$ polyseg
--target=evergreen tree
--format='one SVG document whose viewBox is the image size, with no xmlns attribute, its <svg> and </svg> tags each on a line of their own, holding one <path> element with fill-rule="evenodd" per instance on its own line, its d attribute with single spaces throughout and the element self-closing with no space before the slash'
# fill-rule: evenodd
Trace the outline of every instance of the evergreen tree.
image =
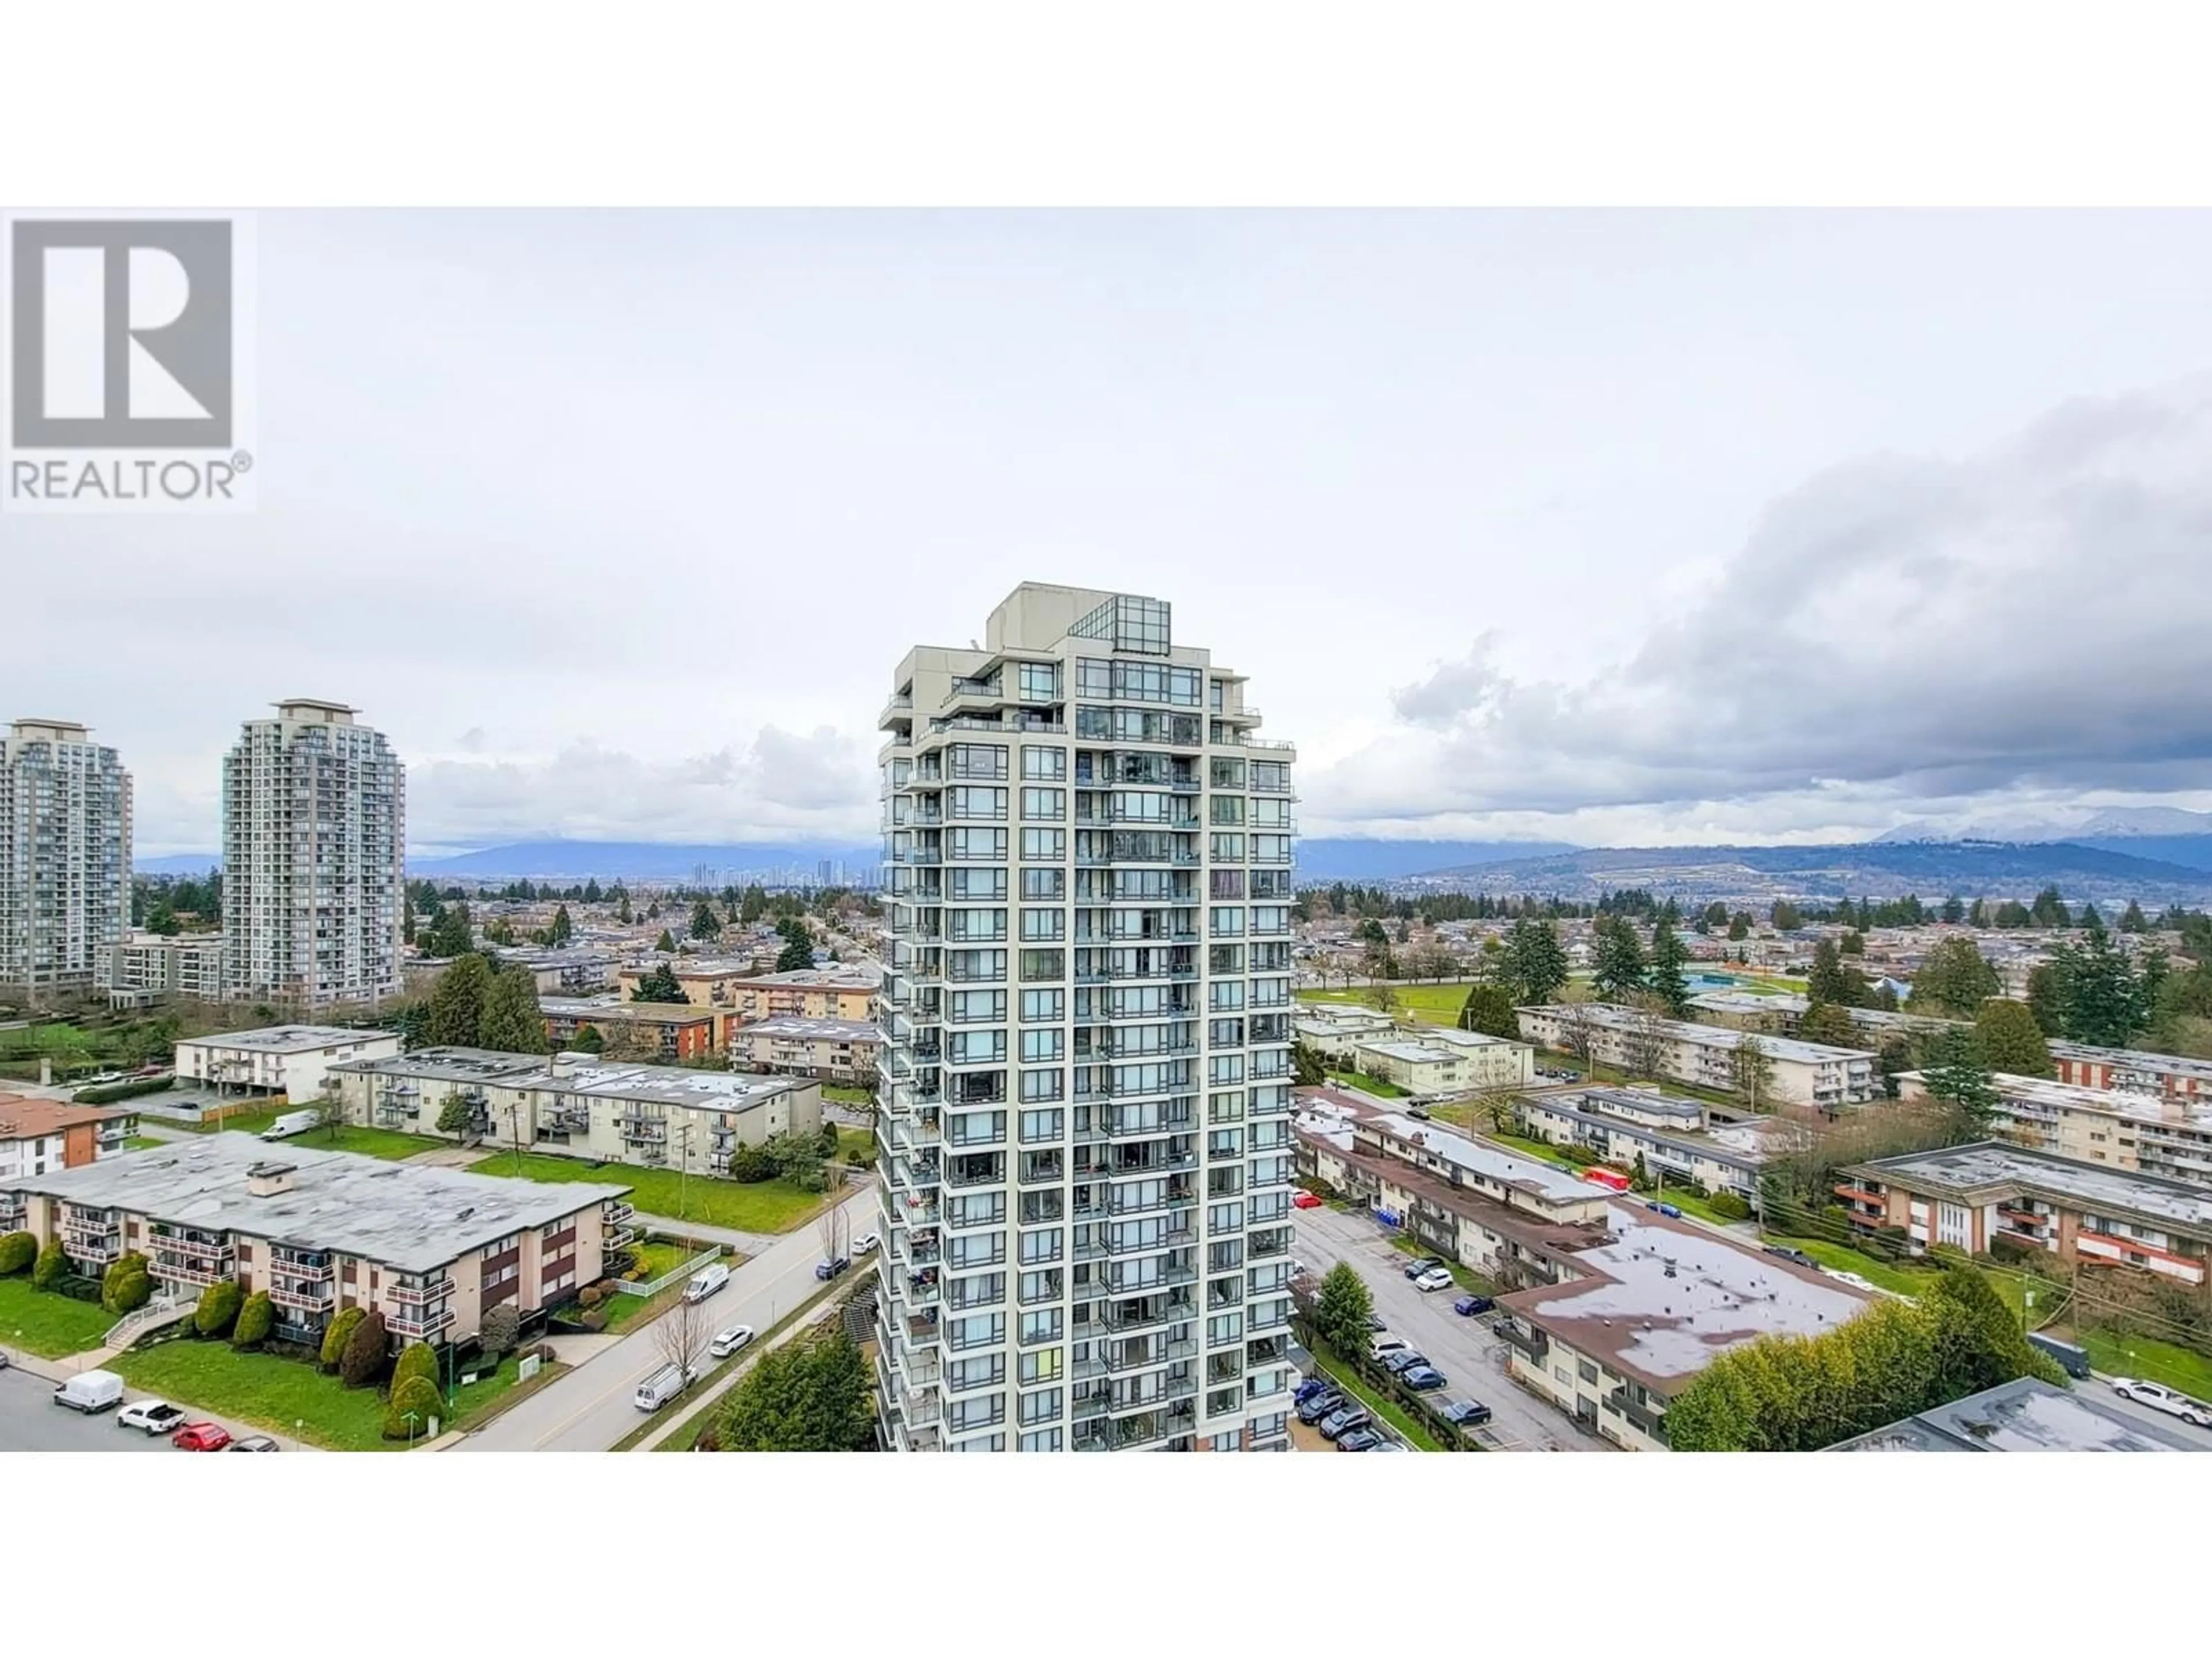
<svg viewBox="0 0 2212 1659">
<path fill-rule="evenodd" d="M 2124 1047 L 2151 1022 L 2166 970 L 2165 957 L 2154 950 L 2148 953 L 2139 971 L 2101 927 L 2094 927 L 2079 941 L 2063 941 L 2053 950 L 2051 967 L 2063 1034 L 2073 1041 L 2102 1046 Z"/>
<path fill-rule="evenodd" d="M 1753 925 L 1751 917 L 1747 912 L 1738 911 L 1729 920 L 1727 933 L 1728 939 L 1733 942 L 1740 942 L 1748 938 Z"/>
<path fill-rule="evenodd" d="M 1945 924 L 1956 925 L 1962 921 L 1966 915 L 1966 907 L 1958 895 L 1953 894 L 1944 899 L 1940 914 L 1941 919 Z"/>
<path fill-rule="evenodd" d="M 519 965 L 499 969 L 493 976 L 483 999 L 478 1039 L 480 1046 L 507 1053 L 544 1054 L 548 1047 L 544 1018 L 541 1010 L 534 975 Z"/>
<path fill-rule="evenodd" d="M 679 1004 L 688 1000 L 682 985 L 675 975 L 670 963 L 663 961 L 649 974 L 641 975 L 632 994 L 632 1001 L 645 1003 Z"/>
<path fill-rule="evenodd" d="M 743 925 L 750 926 L 758 921 L 765 914 L 768 908 L 766 896 L 762 888 L 756 884 L 744 888 L 738 910 L 738 920 Z"/>
<path fill-rule="evenodd" d="M 692 939 L 703 940 L 715 938 L 720 931 L 720 922 L 708 899 L 701 898 L 695 903 L 689 931 Z"/>
<path fill-rule="evenodd" d="M 1802 918 L 1797 906 L 1787 900 L 1779 900 L 1775 902 L 1771 909 L 1771 918 L 1773 927 L 1779 932 L 1792 931 L 1802 926 Z"/>
<path fill-rule="evenodd" d="M 1994 998 L 1982 1004 L 1974 1019 L 1975 1040 L 1984 1063 L 1996 1072 L 2045 1079 L 2053 1074 L 2047 1043 L 2029 1007 L 2025 1003 Z"/>
<path fill-rule="evenodd" d="M 1912 979 L 1910 1002 L 1913 1012 L 1971 1018 L 1984 1001 L 2002 993 L 2002 981 L 1995 968 L 1981 955 L 1971 938 L 1955 936 L 1943 939 L 1930 950 Z"/>
<path fill-rule="evenodd" d="M 439 976 L 432 990 L 425 1037 L 431 1046 L 480 1047 L 479 1037 L 485 1005 L 494 975 L 491 965 L 483 955 L 471 951 L 458 957 Z"/>
<path fill-rule="evenodd" d="M 1513 998 L 1504 986 L 1480 981 L 1469 988 L 1456 1022 L 1460 1029 L 1516 1041 L 1520 1036 Z"/>
<path fill-rule="evenodd" d="M 1366 1351 L 1369 1337 L 1368 1322 L 1374 1310 L 1371 1292 L 1350 1263 L 1340 1260 L 1322 1279 L 1313 1322 L 1316 1337 L 1344 1358 L 1356 1358 Z"/>
<path fill-rule="evenodd" d="M 1863 975 L 1855 967 L 1844 964 L 1836 940 L 1822 939 L 1816 946 L 1808 980 L 1807 994 L 1810 1002 L 1836 1004 L 1844 1007 L 1863 1007 L 1870 1000 L 1870 989 Z"/>
<path fill-rule="evenodd" d="M 459 958 L 473 951 L 473 936 L 469 909 L 465 903 L 458 902 L 441 908 L 436 921 L 431 929 L 428 943 L 428 954 L 436 958 Z"/>
<path fill-rule="evenodd" d="M 1687 948 L 1682 944 L 1670 921 L 1662 915 L 1654 927 L 1650 968 L 1646 981 L 1650 991 L 1662 1001 L 1669 1015 L 1679 1019 L 1687 1013 L 1689 995 L 1684 965 L 1690 959 Z"/>
<path fill-rule="evenodd" d="M 2055 886 L 2047 886 L 2037 895 L 2027 912 L 2029 922 L 2039 928 L 2064 928 L 2072 925 L 2069 910 Z"/>
<path fill-rule="evenodd" d="M 1923 1070 L 1923 1084 L 1929 1097 L 1945 1103 L 1951 1110 L 1954 1130 L 1960 1140 L 1986 1138 L 2000 1097 L 1973 1041 L 1960 1032 L 1945 1030 L 1930 1042 L 1930 1062 Z"/>
<path fill-rule="evenodd" d="M 1594 930 L 1593 988 L 1601 1000 L 1619 1002 L 1644 987 L 1645 966 L 1643 952 L 1632 923 L 1618 917 L 1600 919 Z"/>
<path fill-rule="evenodd" d="M 677 950 L 677 944 L 670 930 L 664 928 L 656 943 L 655 950 L 665 956 L 673 956 Z"/>
<path fill-rule="evenodd" d="M 867 1449 L 874 1440 L 874 1381 L 872 1369 L 851 1339 L 840 1329 L 828 1336 L 767 1350 L 753 1364 L 721 1407 L 714 1430 L 715 1446 L 722 1451 L 853 1451 Z"/>
<path fill-rule="evenodd" d="M 1798 1022 L 1797 1036 L 1805 1041 L 1834 1047 L 1857 1048 L 1856 1030 L 1844 1006 L 1831 1002 L 1812 1001 Z"/>
<path fill-rule="evenodd" d="M 549 930 L 550 944 L 556 947 L 569 944 L 574 933 L 574 925 L 566 904 L 562 903 L 557 907 Z"/>
<path fill-rule="evenodd" d="M 596 904 L 603 902 L 605 895 L 594 877 L 586 883 L 583 891 L 583 902 Z"/>
<path fill-rule="evenodd" d="M 2149 924 L 2138 902 L 2131 898 L 2118 923 L 2119 930 L 2124 933 L 2141 934 L 2149 931 Z"/>
</svg>

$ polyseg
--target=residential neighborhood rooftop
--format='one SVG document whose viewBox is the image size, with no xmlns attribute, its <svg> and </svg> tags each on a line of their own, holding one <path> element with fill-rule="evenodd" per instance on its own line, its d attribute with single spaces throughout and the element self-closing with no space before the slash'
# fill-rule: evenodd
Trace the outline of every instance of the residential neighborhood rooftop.
<svg viewBox="0 0 2212 1659">
<path fill-rule="evenodd" d="M 2205 1450 L 2201 1443 L 2130 1415 L 2095 1395 L 2056 1387 L 2024 1376 L 1828 1448 L 1836 1452 L 2146 1452 Z"/>
<path fill-rule="evenodd" d="M 775 1015 L 740 1028 L 744 1035 L 759 1035 L 798 1039 L 816 1039 L 845 1042 L 875 1042 L 880 1038 L 879 1028 L 872 1022 L 816 1016 Z"/>
<path fill-rule="evenodd" d="M 37 1139 L 59 1134 L 71 1127 L 137 1115 L 135 1108 L 104 1107 L 10 1094 L 0 1094 L 0 1141 Z"/>
<path fill-rule="evenodd" d="M 1864 1172 L 1876 1179 L 1952 1192 L 1972 1202 L 2000 1196 L 2008 1188 L 2027 1188 L 2098 1212 L 2116 1212 L 2151 1218 L 2188 1229 L 2194 1237 L 2212 1237 L 2212 1189 L 2153 1176 L 2130 1173 L 2006 1142 L 1985 1141 L 1873 1161 L 1838 1173 Z"/>
<path fill-rule="evenodd" d="M 336 1045 L 391 1036 L 394 1034 L 384 1030 L 291 1024 L 179 1039 L 179 1043 L 244 1049 L 272 1054 L 305 1053 Z"/>
</svg>

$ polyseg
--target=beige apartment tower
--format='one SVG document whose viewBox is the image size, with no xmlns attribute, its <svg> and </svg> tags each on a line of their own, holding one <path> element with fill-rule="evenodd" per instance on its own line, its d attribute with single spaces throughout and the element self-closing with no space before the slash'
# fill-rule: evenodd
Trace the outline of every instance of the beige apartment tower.
<svg viewBox="0 0 2212 1659">
<path fill-rule="evenodd" d="M 127 932 L 131 880 L 131 781 L 113 749 L 94 744 L 85 726 L 64 720 L 22 718 L 0 734 L 0 991 L 41 1006 L 58 997 L 106 988 L 115 949 Z"/>
<path fill-rule="evenodd" d="M 404 820 L 404 770 L 382 734 L 356 721 L 356 710 L 341 704 L 302 698 L 281 702 L 275 719 L 248 721 L 226 761 L 223 778 L 225 994 L 301 1011 L 377 1001 L 399 993 Z"/>
<path fill-rule="evenodd" d="M 1292 747 L 1260 736 L 1242 678 L 1171 637 L 1170 605 L 1155 599 L 1024 583 L 990 615 L 980 647 L 915 647 L 898 665 L 880 725 L 886 895 L 893 931 L 878 1086 L 883 1129 L 880 1361 L 885 1438 L 894 1450 L 1285 1449 L 1290 1397 Z"/>
</svg>

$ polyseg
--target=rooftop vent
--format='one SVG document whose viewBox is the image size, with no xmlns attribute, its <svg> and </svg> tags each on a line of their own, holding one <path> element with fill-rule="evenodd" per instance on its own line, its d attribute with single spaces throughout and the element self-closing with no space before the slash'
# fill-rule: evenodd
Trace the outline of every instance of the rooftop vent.
<svg viewBox="0 0 2212 1659">
<path fill-rule="evenodd" d="M 262 1162 L 250 1166 L 246 1173 L 247 1194 L 255 1197 L 272 1196 L 291 1191 L 295 1183 L 295 1166 L 289 1164 Z"/>
</svg>

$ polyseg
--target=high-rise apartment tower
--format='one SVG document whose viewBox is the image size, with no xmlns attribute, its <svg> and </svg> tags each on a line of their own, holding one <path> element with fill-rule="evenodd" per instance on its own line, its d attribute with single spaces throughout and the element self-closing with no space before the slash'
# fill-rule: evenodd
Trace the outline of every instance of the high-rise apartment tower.
<svg viewBox="0 0 2212 1659">
<path fill-rule="evenodd" d="M 1024 583 L 991 614 L 980 649 L 918 646 L 899 664 L 881 723 L 886 900 L 894 938 L 884 990 L 879 1346 L 885 1436 L 896 1450 L 1273 1449 L 1286 1447 L 1290 1389 L 1292 746 L 1258 736 L 1243 678 L 1172 640 L 1166 602 L 1109 592 Z"/>
<path fill-rule="evenodd" d="M 303 697 L 278 703 L 276 719 L 248 721 L 225 762 L 223 785 L 225 973 L 227 995 L 304 1009 L 374 1001 L 398 993 L 404 855 L 404 772 L 382 733 L 356 722 L 354 708 Z"/>
<path fill-rule="evenodd" d="M 128 931 L 131 878 L 131 781 L 114 749 L 94 744 L 85 726 L 61 720 L 24 719 L 0 734 L 0 989 L 41 1005 L 59 995 L 106 988 L 115 947 Z"/>
</svg>

